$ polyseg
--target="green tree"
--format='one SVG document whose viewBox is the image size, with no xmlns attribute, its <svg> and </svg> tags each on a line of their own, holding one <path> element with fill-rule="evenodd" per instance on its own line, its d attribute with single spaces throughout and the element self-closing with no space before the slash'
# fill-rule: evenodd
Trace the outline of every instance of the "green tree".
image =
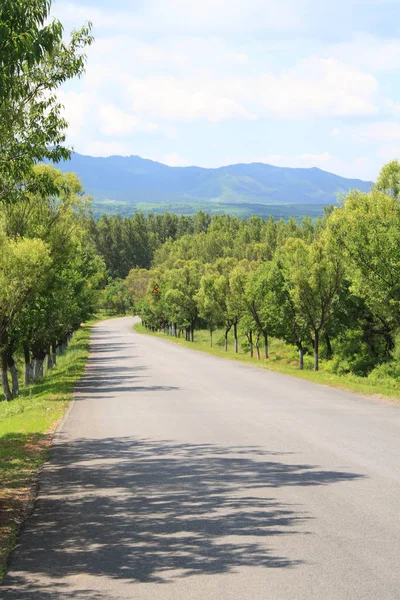
<svg viewBox="0 0 400 600">
<path fill-rule="evenodd" d="M 371 193 L 367 194 L 356 191 L 351 192 L 346 199 L 343 207 L 335 211 L 329 221 L 329 230 L 347 257 L 347 275 L 351 283 L 351 290 L 365 300 L 372 313 L 377 316 L 388 331 L 394 331 L 400 324 L 400 205 L 398 199 L 393 195 L 386 194 L 374 189 Z"/>
<path fill-rule="evenodd" d="M 381 170 L 375 185 L 375 189 L 387 195 L 393 196 L 395 198 L 399 198 L 400 194 L 400 162 L 397 160 L 393 160 L 385 165 Z"/>
<path fill-rule="evenodd" d="M 218 296 L 215 287 L 217 272 L 211 265 L 206 265 L 205 272 L 200 281 L 200 287 L 195 297 L 198 307 L 200 317 L 204 319 L 207 325 L 210 335 L 210 346 L 213 347 L 213 333 L 219 325 L 221 325 L 224 321 L 224 316 L 221 305 L 218 300 Z"/>
<path fill-rule="evenodd" d="M 319 371 L 319 357 L 320 335 L 331 318 L 343 277 L 343 262 L 339 253 L 334 245 L 330 244 L 326 238 L 321 238 L 308 246 L 300 239 L 289 239 L 282 250 L 284 257 L 290 289 L 290 294 L 299 318 L 307 324 L 313 344 L 314 352 L 314 370 Z"/>
<path fill-rule="evenodd" d="M 34 164 L 46 158 L 56 162 L 69 157 L 69 152 L 64 146 L 67 123 L 61 115 L 61 107 L 55 92 L 66 80 L 82 75 L 85 65 L 84 48 L 91 44 L 90 25 L 85 25 L 80 31 L 74 31 L 68 44 L 64 43 L 62 24 L 56 20 L 48 22 L 51 5 L 50 0 L 2 0 L 0 9 L 0 200 L 11 202 L 22 195 L 30 183 L 30 173 Z"/>
<path fill-rule="evenodd" d="M 165 274 L 163 281 L 165 288 L 164 303 L 165 315 L 167 323 L 178 323 L 178 326 L 186 328 L 186 335 L 188 340 L 194 341 L 194 333 L 196 321 L 198 317 L 198 306 L 196 300 L 196 295 L 199 289 L 202 272 L 202 265 L 197 261 L 183 261 L 179 260 L 170 271 Z"/>
<path fill-rule="evenodd" d="M 102 304 L 105 309 L 112 314 L 127 314 L 132 307 L 132 302 L 125 281 L 119 279 L 115 279 L 110 281 L 103 291 L 102 298 Z"/>
<path fill-rule="evenodd" d="M 2 382 L 4 394 L 7 400 L 12 400 L 12 395 L 8 382 L 7 371 L 8 367 L 14 365 L 9 342 L 9 330 L 24 305 L 40 285 L 51 262 L 48 246 L 40 239 L 8 239 L 3 232 L 0 236 L 0 251 L 2 258 L 0 265 L 0 347 L 2 362 Z"/>
</svg>

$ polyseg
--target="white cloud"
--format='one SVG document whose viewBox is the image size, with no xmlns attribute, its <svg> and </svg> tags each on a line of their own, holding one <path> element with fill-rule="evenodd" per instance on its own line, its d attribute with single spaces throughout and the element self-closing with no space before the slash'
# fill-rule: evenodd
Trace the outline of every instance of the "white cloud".
<svg viewBox="0 0 400 600">
<path fill-rule="evenodd" d="M 130 96 L 129 109 L 135 114 L 146 120 L 163 120 L 181 122 L 204 120 L 213 122 L 234 119 L 252 120 L 270 116 L 292 119 L 296 118 L 333 116 L 374 115 L 378 110 L 376 103 L 378 83 L 371 75 L 363 73 L 332 59 L 321 59 L 313 57 L 298 64 L 295 68 L 283 71 L 281 75 L 277 77 L 267 73 L 258 77 L 204 76 L 180 78 L 175 76 L 167 76 L 143 78 L 122 76 L 119 83 L 125 88 L 125 99 Z"/>
<path fill-rule="evenodd" d="M 155 123 L 140 121 L 136 116 L 124 112 L 113 105 L 109 104 L 101 104 L 99 107 L 100 128 L 101 132 L 108 136 L 125 137 L 129 137 L 135 131 L 156 132 L 159 128 Z"/>
<path fill-rule="evenodd" d="M 85 122 L 90 105 L 90 99 L 85 92 L 81 92 L 60 90 L 58 93 L 58 99 L 64 107 L 63 115 L 69 124 L 69 135 L 73 137 L 78 137 L 83 128 L 84 128 Z"/>
<path fill-rule="evenodd" d="M 173 153 L 171 153 L 164 156 L 161 161 L 164 164 L 171 166 L 189 166 L 190 162 L 186 159 L 177 154 Z"/>
<path fill-rule="evenodd" d="M 373 123 L 347 127 L 343 129 L 343 135 L 348 138 L 350 137 L 354 140 L 364 142 L 370 142 L 376 144 L 384 144 L 396 142 L 400 142 L 400 125 L 398 122 L 390 121 L 382 121 Z"/>
<path fill-rule="evenodd" d="M 240 88 L 246 83 L 229 79 L 215 80 L 179 79 L 171 77 L 163 77 L 144 79 L 132 78 L 126 81 L 126 88 L 131 97 L 130 106 L 134 113 L 153 119 L 163 119 L 177 122 L 182 121 L 187 122 L 199 120 L 205 120 L 213 122 L 235 118 L 250 119 L 257 118 L 240 101 Z"/>
<path fill-rule="evenodd" d="M 390 99 L 386 99 L 385 104 L 386 108 L 390 115 L 392 115 L 398 117 L 400 116 L 400 103 L 397 103 Z"/>
<path fill-rule="evenodd" d="M 146 76 L 158 74 L 187 74 L 194 71 L 211 72 L 246 70 L 249 61 L 249 57 L 245 50 L 233 46 L 215 37 L 197 37 L 189 36 L 174 38 L 161 38 L 154 42 L 142 41 L 138 38 L 126 34 L 121 35 L 110 35 L 97 39 L 95 43 L 89 50 L 88 71 L 94 70 L 93 65 L 102 65 L 115 74 L 116 72 Z"/>
<path fill-rule="evenodd" d="M 329 46 L 326 50 L 329 55 L 346 62 L 359 68 L 365 68 L 372 71 L 382 71 L 395 70 L 400 68 L 400 41 L 397 39 L 387 39 L 364 33 L 356 33 L 352 40 Z"/>
<path fill-rule="evenodd" d="M 181 32 L 188 33 L 209 31 L 229 32 L 284 31 L 303 30 L 305 26 L 304 0 L 237 0 L 148 0 L 142 3 L 136 3 L 133 10 L 104 10 L 87 5 L 70 2 L 56 2 L 53 8 L 53 14 L 69 27 L 75 26 L 85 20 L 91 20 L 97 29 L 102 29 L 140 33 L 145 30 L 149 32 L 168 33 Z"/>
<path fill-rule="evenodd" d="M 294 118 L 308 115 L 323 116 L 333 116 L 369 115 L 377 113 L 376 99 L 378 88 L 378 83 L 372 75 L 364 73 L 332 58 L 326 59 L 312 57 L 301 62 L 293 68 L 285 71 L 278 78 L 268 74 L 262 76 L 260 82 L 261 101 L 267 113 L 272 113 L 287 118 Z"/>
<path fill-rule="evenodd" d="M 80 150 L 83 154 L 99 157 L 104 157 L 113 155 L 128 156 L 132 155 L 132 148 L 130 144 L 122 142 L 109 141 L 97 140 L 93 140 L 86 144 L 84 144 Z"/>
</svg>

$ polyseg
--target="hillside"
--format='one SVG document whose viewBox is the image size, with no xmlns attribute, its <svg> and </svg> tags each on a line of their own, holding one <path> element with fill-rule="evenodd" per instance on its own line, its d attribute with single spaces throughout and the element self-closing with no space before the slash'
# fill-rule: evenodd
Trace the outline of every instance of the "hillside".
<svg viewBox="0 0 400 600">
<path fill-rule="evenodd" d="M 218 204 L 239 206 L 244 205 L 325 205 L 335 202 L 338 193 L 342 193 L 354 188 L 367 191 L 372 184 L 358 179 L 347 179 L 316 168 L 305 169 L 277 167 L 262 163 L 238 164 L 212 169 L 196 167 L 172 167 L 136 156 L 125 157 L 115 156 L 99 158 L 73 153 L 71 160 L 60 165 L 61 170 L 76 172 L 82 180 L 87 193 L 95 197 L 95 205 L 106 207 L 114 206 L 114 210 L 139 205 L 172 205 L 186 205 L 199 204 L 202 208 L 209 203 L 213 205 Z"/>
</svg>

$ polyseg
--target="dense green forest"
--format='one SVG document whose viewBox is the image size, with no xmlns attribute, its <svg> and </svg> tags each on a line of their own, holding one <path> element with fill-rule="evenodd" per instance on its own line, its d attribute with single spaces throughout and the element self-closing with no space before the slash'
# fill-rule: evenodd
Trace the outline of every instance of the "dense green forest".
<svg viewBox="0 0 400 600">
<path fill-rule="evenodd" d="M 299 366 L 303 368 L 305 353 L 314 355 L 314 369 L 318 370 L 321 357 L 335 373 L 352 373 L 373 378 L 387 377 L 395 379 L 400 375 L 400 346 L 398 336 L 400 321 L 400 203 L 400 163 L 394 161 L 384 167 L 373 190 L 369 194 L 354 190 L 338 206 L 327 209 L 324 216 L 315 220 L 307 217 L 300 223 L 293 219 L 276 221 L 253 216 L 247 220 L 225 215 L 213 216 L 200 212 L 193 217 L 150 215 L 146 218 L 139 214 L 126 219 L 105 217 L 90 223 L 93 238 L 111 274 L 119 279 L 106 288 L 109 306 L 118 301 L 120 308 L 131 301 L 147 327 L 194 339 L 196 329 L 209 329 L 211 345 L 214 330 L 223 328 L 226 336 L 233 331 L 236 349 L 244 343 L 252 354 L 268 359 L 268 342 L 270 337 L 279 338 L 298 350 Z M 130 264 L 136 266 L 127 274 Z"/>
</svg>

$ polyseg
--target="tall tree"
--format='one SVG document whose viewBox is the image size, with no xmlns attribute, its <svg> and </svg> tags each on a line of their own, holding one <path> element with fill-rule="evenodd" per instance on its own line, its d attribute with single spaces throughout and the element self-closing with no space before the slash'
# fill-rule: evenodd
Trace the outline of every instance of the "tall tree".
<svg viewBox="0 0 400 600">
<path fill-rule="evenodd" d="M 41 283 L 51 262 L 49 248 L 41 239 L 10 239 L 0 233 L 0 251 L 2 258 L 0 265 L 0 347 L 2 363 L 2 381 L 4 393 L 7 400 L 11 400 L 12 394 L 8 384 L 7 369 L 13 361 L 9 336 L 9 330 L 26 302 L 35 292 Z"/>
<path fill-rule="evenodd" d="M 282 250 L 284 255 L 290 283 L 290 293 L 297 311 L 300 316 L 308 326 L 314 349 L 314 370 L 319 371 L 319 356 L 320 336 L 331 317 L 342 281 L 344 271 L 342 258 L 335 248 L 323 237 L 308 246 L 300 239 L 289 239 Z"/>
<path fill-rule="evenodd" d="M 90 24 L 72 33 L 69 43 L 64 43 L 62 24 L 57 20 L 49 21 L 51 0 L 2 0 L 0 9 L 0 200 L 12 201 L 18 198 L 30 183 L 30 175 L 33 164 L 46 158 L 55 161 L 69 157 L 69 152 L 64 146 L 67 123 L 62 116 L 62 107 L 56 96 L 56 91 L 66 80 L 82 75 L 85 65 L 84 49 L 91 44 Z"/>
</svg>

